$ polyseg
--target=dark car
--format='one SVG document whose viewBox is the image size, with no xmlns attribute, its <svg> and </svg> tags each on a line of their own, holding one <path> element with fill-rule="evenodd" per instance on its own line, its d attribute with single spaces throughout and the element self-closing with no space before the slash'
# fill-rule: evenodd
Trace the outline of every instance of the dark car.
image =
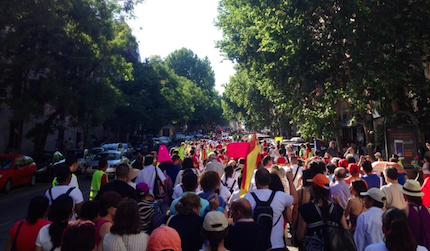
<svg viewBox="0 0 430 251">
<path fill-rule="evenodd" d="M 53 166 L 57 164 L 61 163 L 65 161 L 64 156 L 59 152 L 42 151 L 40 152 L 34 152 L 29 155 L 34 161 L 37 167 L 37 172 L 36 174 L 38 178 L 44 179 L 48 181 L 52 180 L 54 175 L 53 170 Z M 55 157 L 54 159 L 54 155 L 55 153 Z"/>
</svg>

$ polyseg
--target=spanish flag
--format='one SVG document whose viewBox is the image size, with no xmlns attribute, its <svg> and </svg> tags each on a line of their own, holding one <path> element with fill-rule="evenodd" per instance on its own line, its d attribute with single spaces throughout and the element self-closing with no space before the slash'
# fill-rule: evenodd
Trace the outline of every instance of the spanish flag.
<svg viewBox="0 0 430 251">
<path fill-rule="evenodd" d="M 247 156 L 246 156 L 244 168 L 242 172 L 242 178 L 241 191 L 240 193 L 241 197 L 245 195 L 248 191 L 250 186 L 254 171 L 261 160 L 260 156 L 260 152 L 261 148 L 259 144 L 255 133 L 254 133 L 251 139 L 247 153 Z"/>
</svg>

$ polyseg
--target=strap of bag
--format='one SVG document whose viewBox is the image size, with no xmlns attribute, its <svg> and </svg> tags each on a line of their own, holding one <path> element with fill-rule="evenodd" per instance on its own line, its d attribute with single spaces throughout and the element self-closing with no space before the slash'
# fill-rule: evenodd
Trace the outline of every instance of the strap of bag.
<svg viewBox="0 0 430 251">
<path fill-rule="evenodd" d="M 295 180 L 298 174 L 300 167 L 301 166 L 297 166 L 297 169 L 293 178 L 293 182 L 295 182 Z"/>
<path fill-rule="evenodd" d="M 72 188 L 69 188 L 65 195 L 69 196 L 71 192 L 76 188 L 74 187 L 70 187 Z M 51 197 L 52 199 L 52 196 Z"/>
<path fill-rule="evenodd" d="M 168 227 L 171 220 L 175 215 L 171 215 L 171 217 L 170 215 L 166 223 L 166 227 L 167 225 Z"/>
<path fill-rule="evenodd" d="M 53 201 L 52 190 L 52 186 L 48 191 L 49 195 L 51 199 L 51 204 Z"/>
<path fill-rule="evenodd" d="M 121 251 L 127 251 L 127 250 L 125 246 L 124 242 L 122 238 L 123 237 L 118 235 L 118 243 L 120 247 Z"/>
<path fill-rule="evenodd" d="M 251 194 L 254 199 L 258 205 L 266 206 L 270 206 L 270 205 L 274 198 L 276 192 L 274 191 L 272 191 L 271 196 L 270 195 L 269 200 L 264 202 L 258 199 L 258 198 L 254 192 L 251 192 Z"/>
<path fill-rule="evenodd" d="M 16 246 L 18 234 L 22 225 L 23 225 L 24 221 L 25 220 L 22 220 L 19 225 L 15 234 L 15 235 L 12 246 L 11 251 L 16 251 Z"/>
</svg>

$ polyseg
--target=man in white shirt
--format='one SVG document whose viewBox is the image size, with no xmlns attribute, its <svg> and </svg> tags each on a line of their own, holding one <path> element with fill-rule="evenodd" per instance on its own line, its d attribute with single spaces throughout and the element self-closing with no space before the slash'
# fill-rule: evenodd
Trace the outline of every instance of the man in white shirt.
<svg viewBox="0 0 430 251">
<path fill-rule="evenodd" d="M 74 202 L 75 207 L 78 214 L 79 215 L 81 207 L 83 203 L 83 194 L 79 188 L 72 187 L 68 185 L 72 177 L 69 166 L 65 165 L 61 165 L 56 167 L 56 174 L 58 185 L 47 190 L 45 195 L 49 200 L 50 206 L 54 200 L 61 195 L 66 194 L 72 198 Z M 75 219 L 74 214 L 72 219 Z"/>
<path fill-rule="evenodd" d="M 360 195 L 365 196 L 365 204 L 367 209 L 369 210 L 359 215 L 357 222 L 356 229 L 354 235 L 354 240 L 356 244 L 358 251 L 363 251 L 368 245 L 373 244 L 384 241 L 384 235 L 382 231 L 382 218 L 385 196 L 384 192 L 376 188 L 372 188 L 367 191 L 368 192 L 360 193 Z"/>
<path fill-rule="evenodd" d="M 394 167 L 387 167 L 384 172 L 387 185 L 382 186 L 381 189 L 385 194 L 386 198 L 386 208 L 395 207 L 399 209 L 405 209 L 407 205 L 403 195 L 400 190 L 401 190 L 402 186 L 398 182 L 398 172 L 396 168 Z"/>
<path fill-rule="evenodd" d="M 340 167 L 335 169 L 335 180 L 336 180 L 335 184 L 331 185 L 330 188 L 330 197 L 332 201 L 339 203 L 340 206 L 345 210 L 348 200 L 351 196 L 349 189 L 350 186 L 344 181 L 346 177 L 346 169 L 342 167 Z"/>
<path fill-rule="evenodd" d="M 296 188 L 300 186 L 300 179 L 303 175 L 303 167 L 299 166 L 298 164 L 298 160 L 296 156 L 291 156 L 290 159 L 290 167 L 286 168 L 286 172 L 290 171 L 287 169 L 290 169 L 292 173 L 293 177 L 293 183 L 295 187 Z"/>
<path fill-rule="evenodd" d="M 215 152 L 211 152 L 208 156 L 208 158 L 209 162 L 207 163 L 204 171 L 214 171 L 218 173 L 220 177 L 223 175 L 224 171 L 223 165 L 217 161 L 217 155 Z"/>
<path fill-rule="evenodd" d="M 159 167 L 155 167 L 153 164 L 154 158 L 152 155 L 146 155 L 145 158 L 144 163 L 144 167 L 140 172 L 135 181 L 136 184 L 143 182 L 144 182 L 150 186 L 150 191 L 153 195 L 154 185 L 156 176 L 157 174 L 159 178 L 163 184 L 166 179 L 166 178 L 164 174 Z"/>
<path fill-rule="evenodd" d="M 286 246 L 284 240 L 284 219 L 283 212 L 294 203 L 296 202 L 297 198 L 297 193 L 292 181 L 294 175 L 288 171 L 287 176 L 289 182 L 290 190 L 290 195 L 288 195 L 283 192 L 278 191 L 276 192 L 270 205 L 273 210 L 273 225 L 270 238 L 271 241 L 272 251 L 279 250 L 286 250 Z M 269 189 L 269 185 L 271 181 L 269 171 L 263 168 L 257 170 L 255 176 L 255 180 L 257 189 L 252 192 L 246 194 L 244 198 L 248 200 L 252 206 L 253 212 L 256 207 L 257 203 L 252 194 L 253 193 L 260 201 L 264 202 L 268 201 L 272 194 L 272 190 Z"/>
<path fill-rule="evenodd" d="M 69 168 L 72 174 L 71 180 L 69 184 L 67 184 L 71 187 L 74 187 L 79 188 L 78 180 L 76 175 L 73 173 L 77 171 L 78 165 L 78 161 L 77 157 L 73 154 L 69 155 L 68 155 L 65 160 L 65 164 L 70 167 Z M 58 183 L 56 176 L 53 180 L 52 185 L 53 186 L 57 186 L 58 184 Z"/>
</svg>

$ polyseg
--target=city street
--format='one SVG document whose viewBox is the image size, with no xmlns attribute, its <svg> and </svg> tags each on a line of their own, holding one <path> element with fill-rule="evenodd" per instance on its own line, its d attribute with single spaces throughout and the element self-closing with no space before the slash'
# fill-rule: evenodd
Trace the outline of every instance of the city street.
<svg viewBox="0 0 430 251">
<path fill-rule="evenodd" d="M 0 250 L 3 250 L 9 237 L 9 230 L 13 225 L 17 221 L 26 218 L 28 204 L 32 197 L 36 195 L 44 194 L 50 186 L 50 184 L 46 182 L 39 182 L 33 187 L 25 186 L 21 186 L 14 189 L 8 194 L 0 193 Z M 82 175 L 78 176 L 80 188 L 84 196 L 84 200 L 88 200 L 89 194 L 89 189 L 91 180 L 86 178 Z"/>
</svg>

